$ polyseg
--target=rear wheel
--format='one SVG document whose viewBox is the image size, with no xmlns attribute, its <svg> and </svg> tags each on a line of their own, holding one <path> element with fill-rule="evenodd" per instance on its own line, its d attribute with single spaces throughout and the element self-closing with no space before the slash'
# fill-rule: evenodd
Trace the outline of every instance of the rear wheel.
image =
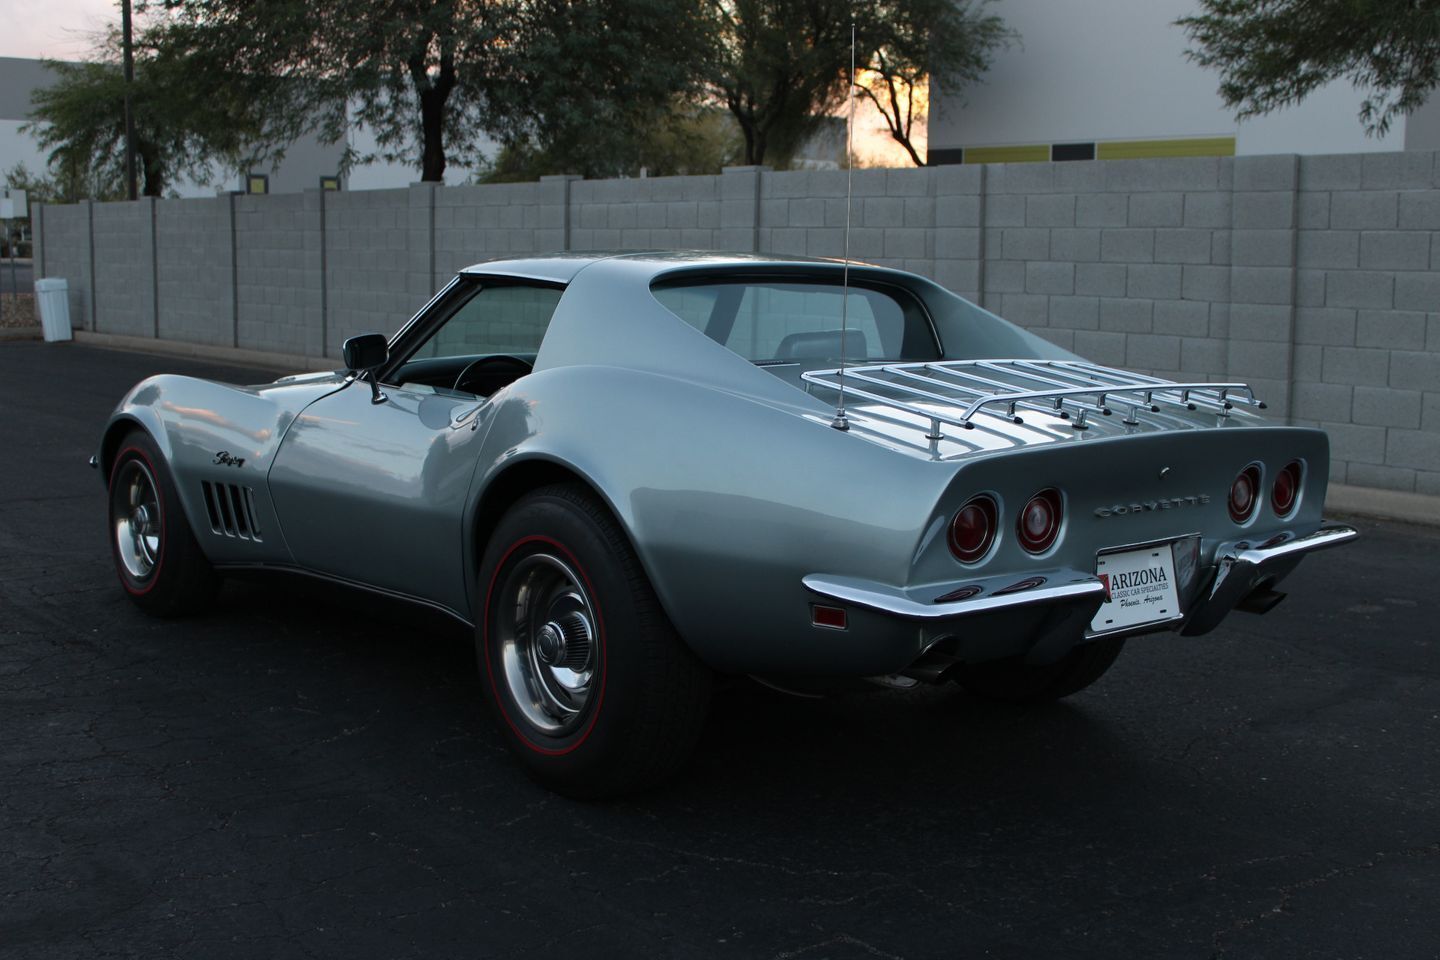
<svg viewBox="0 0 1440 960">
<path fill-rule="evenodd" d="M 1034 703 L 1057 700 L 1083 690 L 1098 680 L 1115 662 L 1125 643 L 1124 638 L 1101 638 L 1074 648 L 1057 663 L 1037 665 L 1026 663 L 1022 657 L 959 666 L 954 674 L 955 682 L 971 694 L 986 699 L 1016 703 Z"/>
<path fill-rule="evenodd" d="M 136 429 L 123 438 L 111 470 L 109 482 L 109 523 L 112 554 L 121 584 L 132 601 L 147 612 L 159 616 L 173 616 L 196 612 L 212 602 L 221 582 L 194 537 L 164 461 L 149 434 Z"/>
<path fill-rule="evenodd" d="M 711 676 L 672 628 L 622 529 L 604 506 L 578 485 L 562 484 L 539 489 L 516 503 L 502 519 L 485 552 L 478 585 L 477 652 L 485 691 L 509 745 L 534 778 L 559 793 L 588 798 L 611 796 L 650 786 L 676 773 L 690 755 L 702 727 L 709 700 Z"/>
</svg>

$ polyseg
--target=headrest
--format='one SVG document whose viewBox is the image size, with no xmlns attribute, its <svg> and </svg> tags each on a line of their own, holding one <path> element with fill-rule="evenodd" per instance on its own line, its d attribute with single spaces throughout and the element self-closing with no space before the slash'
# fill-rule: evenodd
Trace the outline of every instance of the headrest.
<svg viewBox="0 0 1440 960">
<path fill-rule="evenodd" d="M 838 330 L 791 333 L 782 339 L 775 353 L 776 360 L 820 359 L 840 359 L 842 351 L 842 331 Z M 866 358 L 869 354 L 867 338 L 862 330 L 849 329 L 843 333 L 844 352 L 848 358 Z"/>
</svg>

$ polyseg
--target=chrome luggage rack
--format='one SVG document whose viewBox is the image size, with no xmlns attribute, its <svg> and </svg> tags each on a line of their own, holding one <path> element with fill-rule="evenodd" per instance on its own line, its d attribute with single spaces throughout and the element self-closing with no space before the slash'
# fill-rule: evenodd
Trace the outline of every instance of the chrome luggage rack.
<svg viewBox="0 0 1440 960">
<path fill-rule="evenodd" d="M 1249 384 L 1210 382 L 1180 383 L 1080 361 L 1011 359 L 887 363 L 802 372 L 807 391 L 816 386 L 839 392 L 843 384 L 845 395 L 925 418 L 930 423 L 929 441 L 942 439 L 941 425 L 973 430 L 977 415 L 1001 416 L 1017 425 L 1025 422 L 1018 411 L 1036 411 L 1068 421 L 1075 430 L 1088 429 L 1087 416 L 1111 416 L 1114 407 L 1121 408 L 1123 425 L 1139 426 L 1143 419 L 1161 427 L 1176 420 L 1164 410 L 1210 411 L 1225 418 L 1237 404 L 1265 410 Z M 957 413 L 937 412 L 935 404 L 962 409 Z"/>
</svg>

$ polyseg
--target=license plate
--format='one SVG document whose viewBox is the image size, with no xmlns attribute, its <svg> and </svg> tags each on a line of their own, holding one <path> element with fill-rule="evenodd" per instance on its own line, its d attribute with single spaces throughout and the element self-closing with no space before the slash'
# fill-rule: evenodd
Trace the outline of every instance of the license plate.
<svg viewBox="0 0 1440 960">
<path fill-rule="evenodd" d="M 1106 633 L 1180 618 L 1181 613 L 1175 579 L 1175 567 L 1172 544 L 1164 544 L 1107 553 L 1097 556 L 1096 575 L 1106 585 L 1106 598 L 1089 625 L 1092 634 Z"/>
</svg>

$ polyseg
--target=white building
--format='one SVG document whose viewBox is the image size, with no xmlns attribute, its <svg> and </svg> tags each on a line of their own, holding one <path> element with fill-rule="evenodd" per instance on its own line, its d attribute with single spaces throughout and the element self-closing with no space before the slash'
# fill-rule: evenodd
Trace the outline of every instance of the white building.
<svg viewBox="0 0 1440 960">
<path fill-rule="evenodd" d="M 202 196 L 230 190 L 277 193 L 291 193 L 322 186 L 322 179 L 339 186 L 348 186 L 343 178 L 337 180 L 343 145 L 325 145 L 312 135 L 298 140 L 287 148 L 284 160 L 274 167 L 217 174 L 213 184 L 178 181 L 167 185 L 167 189 L 181 196 Z M 0 57 L 0 177 L 21 163 L 33 174 L 46 174 L 48 157 L 32 134 L 21 131 L 32 109 L 31 99 L 34 91 L 54 82 L 54 75 L 39 59 Z M 412 170 L 407 178 L 402 170 L 390 171 L 390 186 L 402 186 L 418 177 Z M 365 143 L 355 145 L 363 151 Z"/>
<path fill-rule="evenodd" d="M 1343 81 L 1320 89 L 1296 107 L 1239 123 L 1218 97 L 1219 73 L 1187 60 L 1188 36 L 1174 21 L 1200 11 L 1197 0 L 999 0 L 990 9 L 1021 35 L 1021 45 L 999 53 L 981 83 L 952 95 L 932 84 L 929 129 L 930 163 L 1007 162 L 1106 158 L 1289 153 L 1307 154 L 1440 149 L 1440 98 L 1394 123 L 1386 137 L 1367 137 L 1357 117 L 1363 95 Z"/>
</svg>

